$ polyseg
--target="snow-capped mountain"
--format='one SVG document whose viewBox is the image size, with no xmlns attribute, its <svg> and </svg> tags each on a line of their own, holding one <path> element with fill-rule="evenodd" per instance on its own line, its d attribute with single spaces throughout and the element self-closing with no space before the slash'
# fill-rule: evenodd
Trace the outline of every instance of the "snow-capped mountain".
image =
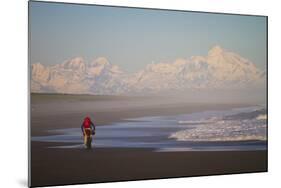
<svg viewBox="0 0 281 188">
<path fill-rule="evenodd" d="M 39 63 L 32 64 L 31 89 L 32 92 L 43 92 L 68 93 L 79 94 L 83 93 L 94 94 L 125 94 L 148 93 L 156 93 L 160 91 L 175 90 L 180 91 L 202 89 L 207 89 L 244 88 L 265 86 L 265 74 L 260 70 L 251 62 L 235 53 L 225 50 L 218 46 L 214 46 L 208 53 L 207 57 L 199 56 L 194 56 L 189 59 L 178 59 L 170 63 L 165 63 L 149 64 L 143 69 L 133 73 L 126 72 L 116 65 L 109 63 L 107 59 L 103 57 L 98 58 L 92 62 L 87 63 L 80 57 L 69 60 L 61 64 L 50 66 L 45 66 Z"/>
</svg>

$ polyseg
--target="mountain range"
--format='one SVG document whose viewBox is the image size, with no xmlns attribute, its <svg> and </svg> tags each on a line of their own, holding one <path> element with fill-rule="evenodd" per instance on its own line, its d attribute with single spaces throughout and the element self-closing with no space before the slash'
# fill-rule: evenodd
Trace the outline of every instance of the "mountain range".
<svg viewBox="0 0 281 188">
<path fill-rule="evenodd" d="M 112 95 L 154 93 L 162 92 L 199 90 L 218 89 L 230 89 L 257 88 L 265 86 L 265 72 L 257 68 L 255 64 L 235 53 L 225 50 L 219 46 L 215 46 L 209 50 L 207 56 L 193 56 L 188 59 L 178 59 L 169 63 L 153 63 L 146 65 L 143 69 L 133 72 L 129 72 L 122 70 L 119 66 L 112 64 L 104 57 L 100 57 L 87 64 L 82 57 L 77 57 L 56 65 L 46 66 L 40 63 L 31 64 L 31 92 L 40 93 L 57 93 L 80 94 L 101 94 Z"/>
</svg>

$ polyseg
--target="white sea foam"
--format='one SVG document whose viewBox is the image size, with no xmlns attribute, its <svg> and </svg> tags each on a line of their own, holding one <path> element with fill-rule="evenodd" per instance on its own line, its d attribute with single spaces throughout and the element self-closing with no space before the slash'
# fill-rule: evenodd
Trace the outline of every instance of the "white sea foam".
<svg viewBox="0 0 281 188">
<path fill-rule="evenodd" d="M 265 122 L 255 119 L 250 120 L 223 120 L 213 121 L 208 123 L 200 124 L 193 126 L 188 129 L 183 130 L 173 133 L 168 137 L 175 139 L 179 141 L 236 141 L 259 140 L 266 140 L 266 127 Z"/>
<path fill-rule="evenodd" d="M 260 120 L 266 120 L 267 119 L 267 115 L 266 114 L 262 114 L 260 115 L 255 119 Z"/>
</svg>

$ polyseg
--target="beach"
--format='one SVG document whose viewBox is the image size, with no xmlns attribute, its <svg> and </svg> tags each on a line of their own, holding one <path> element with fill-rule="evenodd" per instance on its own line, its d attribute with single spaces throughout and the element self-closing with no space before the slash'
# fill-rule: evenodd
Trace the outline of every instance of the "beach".
<svg viewBox="0 0 281 188">
<path fill-rule="evenodd" d="M 84 95 L 55 95 L 31 94 L 31 101 L 31 185 L 36 186 L 89 183 L 150 179 L 207 175 L 240 173 L 253 172 L 263 172 L 267 171 L 267 149 L 249 150 L 236 150 L 214 151 L 201 150 L 195 151 L 177 151 L 157 152 L 154 148 L 136 147 L 119 147 L 119 145 L 112 147 L 95 146 L 95 139 L 93 143 L 93 149 L 87 150 L 82 147 L 66 147 L 78 144 L 70 141 L 66 142 L 49 142 L 34 140 L 32 138 L 55 135 L 56 133 L 50 130 L 78 128 L 79 129 L 83 120 L 86 115 L 90 115 L 93 119 L 97 127 L 106 126 L 136 118 L 155 116 L 170 116 L 182 114 L 187 114 L 211 110 L 225 110 L 249 106 L 249 104 L 215 104 L 211 103 L 205 104 L 188 102 L 180 102 L 176 100 L 169 102 L 155 98 L 135 97 L 92 96 Z"/>
<path fill-rule="evenodd" d="M 253 172 L 262 172 L 267 171 L 267 151 L 244 151 L 200 152 L 165 152 L 161 153 L 143 149 L 122 149 L 118 148 L 110 149 L 94 149 L 89 151 L 82 149 L 55 149 L 47 150 L 44 148 L 50 146 L 50 144 L 36 142 L 32 142 L 32 154 L 31 158 L 32 162 L 32 177 L 31 182 L 33 186 L 59 185 L 65 184 L 92 183 L 133 180 L 166 178 L 194 176 L 224 174 L 242 173 Z"/>
</svg>

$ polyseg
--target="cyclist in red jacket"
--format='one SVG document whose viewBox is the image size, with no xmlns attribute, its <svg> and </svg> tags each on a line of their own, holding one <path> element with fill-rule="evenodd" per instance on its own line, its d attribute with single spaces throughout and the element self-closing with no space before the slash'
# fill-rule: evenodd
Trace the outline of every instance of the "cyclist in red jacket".
<svg viewBox="0 0 281 188">
<path fill-rule="evenodd" d="M 84 142 L 86 146 L 87 142 L 87 138 L 90 138 L 90 143 L 92 139 L 92 135 L 96 134 L 95 133 L 95 126 L 93 122 L 91 121 L 90 117 L 86 116 L 88 117 L 85 117 L 83 122 L 81 126 L 81 128 L 84 138 Z"/>
<path fill-rule="evenodd" d="M 86 116 L 88 117 L 85 117 L 83 122 L 81 126 L 81 128 L 84 135 L 85 128 L 86 129 L 91 129 L 94 134 L 95 130 L 95 126 L 93 122 L 91 121 L 90 117 Z"/>
</svg>

